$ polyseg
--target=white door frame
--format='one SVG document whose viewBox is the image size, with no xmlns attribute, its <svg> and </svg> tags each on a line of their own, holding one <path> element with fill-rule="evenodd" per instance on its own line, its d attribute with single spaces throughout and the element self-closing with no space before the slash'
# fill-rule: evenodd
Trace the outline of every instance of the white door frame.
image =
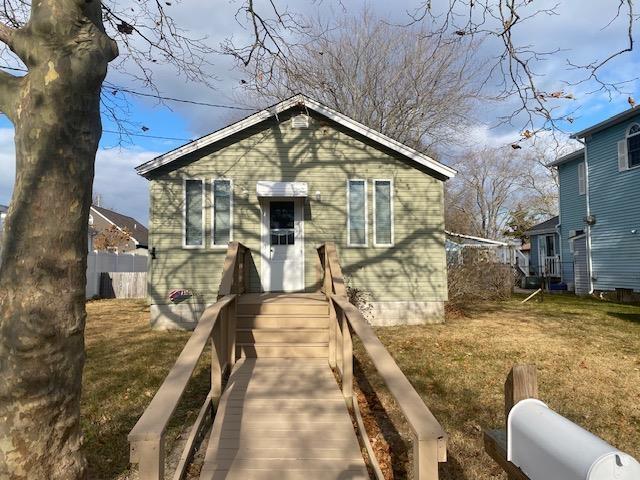
<svg viewBox="0 0 640 480">
<path fill-rule="evenodd" d="M 260 253 L 261 259 L 260 274 L 262 287 L 264 292 L 270 292 L 271 290 L 270 246 L 270 203 L 273 201 L 293 201 L 295 220 L 299 229 L 299 236 L 296 237 L 296 242 L 299 240 L 300 245 L 301 265 L 299 281 L 300 288 L 292 291 L 303 291 L 305 287 L 305 263 L 304 220 L 304 209 L 305 197 L 259 197 L 259 203 L 261 214 L 261 231 L 260 235 L 261 241 Z"/>
</svg>

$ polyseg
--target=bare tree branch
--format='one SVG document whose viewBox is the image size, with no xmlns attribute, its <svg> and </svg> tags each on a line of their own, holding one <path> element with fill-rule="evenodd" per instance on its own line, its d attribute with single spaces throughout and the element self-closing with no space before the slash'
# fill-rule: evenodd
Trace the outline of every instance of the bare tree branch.
<svg viewBox="0 0 640 480">
<path fill-rule="evenodd" d="M 563 90 L 547 91 L 540 87 L 541 79 L 537 69 L 543 62 L 561 53 L 560 49 L 542 51 L 530 45 L 522 44 L 516 39 L 517 33 L 534 18 L 542 16 L 559 16 L 560 1 L 545 8 L 530 0 L 450 0 L 433 6 L 431 1 L 423 2 L 420 8 L 410 13 L 410 24 L 429 21 L 435 27 L 432 34 L 443 44 L 451 43 L 455 37 L 488 38 L 498 40 L 501 46 L 490 72 L 490 78 L 498 83 L 499 97 L 507 99 L 515 98 L 519 102 L 512 112 L 500 118 L 498 124 L 517 124 L 523 131 L 522 141 L 535 137 L 539 132 L 563 130 L 574 121 L 575 109 L 566 108 L 566 101 L 575 99 L 572 94 Z M 633 12 L 633 0 L 620 0 L 613 19 L 607 23 L 606 28 L 622 15 L 626 15 L 626 46 L 609 54 L 604 58 L 585 64 L 576 64 L 567 59 L 567 64 L 575 70 L 585 72 L 584 77 L 573 81 L 563 81 L 566 86 L 575 86 L 595 82 L 594 92 L 605 92 L 610 95 L 623 93 L 621 88 L 631 80 L 613 81 L 602 75 L 602 70 L 616 59 L 634 50 L 634 27 L 639 17 Z"/>
</svg>

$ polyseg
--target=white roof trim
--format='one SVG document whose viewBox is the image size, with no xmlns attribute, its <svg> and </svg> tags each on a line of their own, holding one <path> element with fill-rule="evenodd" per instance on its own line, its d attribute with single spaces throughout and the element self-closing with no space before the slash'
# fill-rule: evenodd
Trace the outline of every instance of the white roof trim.
<svg viewBox="0 0 640 480">
<path fill-rule="evenodd" d="M 273 106 L 252 115 L 240 121 L 173 150 L 136 167 L 137 174 L 144 175 L 181 157 L 259 123 L 271 117 L 298 105 L 311 109 L 360 134 L 409 158 L 419 165 L 430 169 L 448 178 L 454 177 L 457 171 L 439 162 L 368 127 L 301 94 L 298 94 Z"/>
<path fill-rule="evenodd" d="M 258 181 L 256 187 L 256 192 L 258 197 L 308 197 L 308 186 L 306 182 L 286 182 L 264 181 Z"/>
<path fill-rule="evenodd" d="M 134 242 L 137 246 L 140 242 L 136 239 L 134 238 L 131 232 L 125 232 L 122 228 L 107 217 L 94 208 L 93 204 L 90 208 L 90 211 L 95 213 L 99 215 L 109 223 L 116 227 L 119 230 L 124 233 L 129 235 L 129 236 Z"/>
<path fill-rule="evenodd" d="M 510 246 L 510 244 L 506 242 L 497 241 L 481 237 L 477 237 L 468 235 L 453 233 L 454 232 L 445 231 L 446 235 L 473 240 L 478 242 L 497 245 L 504 246 Z"/>
</svg>

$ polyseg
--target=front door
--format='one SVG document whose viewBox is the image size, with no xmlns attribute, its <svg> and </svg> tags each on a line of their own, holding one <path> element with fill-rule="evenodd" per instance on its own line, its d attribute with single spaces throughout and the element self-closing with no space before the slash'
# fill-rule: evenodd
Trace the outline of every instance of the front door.
<svg viewBox="0 0 640 480">
<path fill-rule="evenodd" d="M 304 289 L 304 248 L 303 215 L 304 204 L 302 198 L 264 199 L 262 230 L 262 277 L 264 291 L 282 291 L 287 292 L 300 291 Z"/>
</svg>

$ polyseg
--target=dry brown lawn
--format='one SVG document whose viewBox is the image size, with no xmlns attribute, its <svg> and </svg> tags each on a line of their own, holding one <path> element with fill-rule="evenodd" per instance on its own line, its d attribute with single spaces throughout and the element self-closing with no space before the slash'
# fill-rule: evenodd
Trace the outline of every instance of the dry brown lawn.
<svg viewBox="0 0 640 480">
<path fill-rule="evenodd" d="M 552 408 L 621 449 L 640 459 L 640 307 L 567 296 L 546 295 L 543 303 L 520 304 L 520 298 L 498 304 L 486 304 L 467 311 L 466 315 L 448 319 L 445 325 L 431 326 L 379 328 L 377 333 L 449 435 L 447 464 L 441 466 L 441 478 L 461 480 L 492 479 L 503 478 L 501 471 L 483 452 L 482 429 L 499 427 L 504 424 L 503 403 L 503 384 L 510 367 L 516 363 L 535 363 L 538 369 L 540 397 Z M 392 460 L 397 479 L 407 477 L 406 452 L 408 431 L 395 405 L 372 373 L 370 366 L 359 350 L 366 378 L 384 407 L 384 413 L 390 413 L 394 424 L 383 426 L 392 449 Z"/>
<path fill-rule="evenodd" d="M 381 328 L 376 332 L 449 434 L 449 462 L 441 468 L 441 479 L 474 480 L 502 478 L 502 473 L 482 451 L 482 428 L 500 426 L 503 422 L 503 382 L 510 367 L 517 362 L 531 362 L 538 366 L 541 398 L 553 408 L 620 448 L 640 459 L 640 308 L 571 297 L 546 296 L 544 303 L 531 303 L 521 306 L 517 300 L 480 306 L 439 326 Z M 82 408 L 86 450 L 90 465 L 90 479 L 111 479 L 126 477 L 129 470 L 127 435 L 159 386 L 188 338 L 189 333 L 153 332 L 148 328 L 148 309 L 142 301 L 105 300 L 89 302 L 86 336 L 87 351 Z M 381 421 L 379 427 L 384 433 L 373 440 L 380 447 L 386 440 L 392 444 L 391 462 L 397 478 L 407 478 L 406 426 L 393 403 L 358 350 L 359 385 L 368 395 L 373 416 Z M 197 372 L 192 386 L 178 412 L 175 424 L 191 423 L 208 388 L 207 372 L 203 365 Z M 168 436 L 169 447 L 176 440 L 178 429 L 173 426 Z M 393 422 L 384 422 L 388 412 Z"/>
<path fill-rule="evenodd" d="M 128 478 L 129 458 L 127 435 L 147 406 L 169 371 L 190 335 L 186 332 L 157 332 L 149 329 L 149 308 L 143 300 L 100 300 L 87 302 L 86 349 L 87 355 L 83 379 L 82 420 L 85 439 L 85 449 L 89 464 L 89 479 L 108 480 Z M 178 425 L 192 423 L 209 389 L 209 377 L 203 362 L 196 371 L 167 434 L 167 452 L 183 430 Z"/>
</svg>

